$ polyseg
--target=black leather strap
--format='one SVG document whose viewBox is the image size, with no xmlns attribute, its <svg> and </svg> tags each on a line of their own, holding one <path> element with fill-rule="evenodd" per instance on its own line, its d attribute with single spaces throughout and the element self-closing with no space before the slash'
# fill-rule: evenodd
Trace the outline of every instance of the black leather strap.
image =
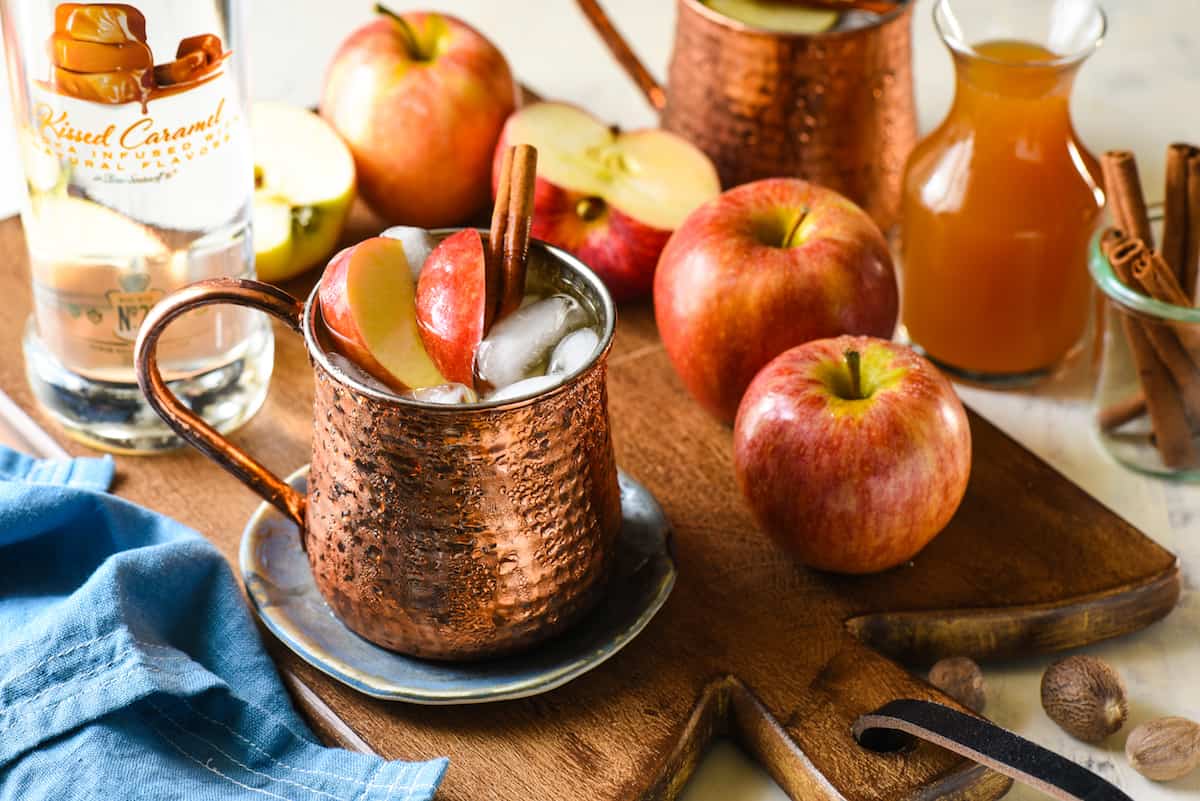
<svg viewBox="0 0 1200 801">
<path fill-rule="evenodd" d="M 1002 774 L 1033 787 L 1060 801 L 1133 801 L 1128 795 L 1098 775 L 1063 757 L 990 722 L 929 701 L 903 699 L 889 703 L 876 712 L 860 718 L 853 726 L 854 736 L 860 740 L 865 732 L 877 729 L 897 730 L 930 742 L 978 762 Z"/>
</svg>

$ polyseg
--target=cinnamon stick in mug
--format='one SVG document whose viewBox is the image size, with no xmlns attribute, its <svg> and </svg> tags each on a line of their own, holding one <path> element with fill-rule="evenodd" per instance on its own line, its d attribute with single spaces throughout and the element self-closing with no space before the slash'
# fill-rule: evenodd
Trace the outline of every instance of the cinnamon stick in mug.
<svg viewBox="0 0 1200 801">
<path fill-rule="evenodd" d="M 529 244 L 533 212 L 537 157 L 537 149 L 528 145 L 518 145 L 514 148 L 511 172 L 511 190 L 508 209 L 508 219 L 503 244 L 503 286 L 499 314 L 500 318 L 519 308 L 524 295 Z"/>
<path fill-rule="evenodd" d="M 503 265 L 504 243 L 509 217 L 509 208 L 511 197 L 511 188 L 512 166 L 515 148 L 510 147 L 505 150 L 498 180 L 485 260 L 485 333 L 489 330 L 499 311 L 503 293 Z"/>
</svg>

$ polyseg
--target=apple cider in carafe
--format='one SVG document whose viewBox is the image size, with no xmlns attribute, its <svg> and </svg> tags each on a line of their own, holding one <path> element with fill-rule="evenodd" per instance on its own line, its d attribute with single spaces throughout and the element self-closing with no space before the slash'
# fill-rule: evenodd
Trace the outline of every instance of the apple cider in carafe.
<svg viewBox="0 0 1200 801">
<path fill-rule="evenodd" d="M 1088 250 L 1103 203 L 1098 162 L 1080 143 L 1069 117 L 1069 93 L 1079 60 L 1069 63 L 1044 46 L 1021 41 L 993 41 L 975 45 L 971 52 L 953 52 L 958 75 L 955 99 L 948 117 L 911 155 L 906 171 L 902 213 L 902 319 L 912 340 L 939 363 L 973 377 L 996 378 L 1035 375 L 1050 371 L 1079 343 L 1088 320 L 1090 288 L 1086 265 Z"/>
</svg>

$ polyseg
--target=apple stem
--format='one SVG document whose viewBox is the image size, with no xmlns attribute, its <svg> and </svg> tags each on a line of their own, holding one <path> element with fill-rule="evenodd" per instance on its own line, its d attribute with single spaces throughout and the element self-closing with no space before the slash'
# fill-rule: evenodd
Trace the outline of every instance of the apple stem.
<svg viewBox="0 0 1200 801">
<path fill-rule="evenodd" d="M 850 377 L 850 392 L 852 400 L 860 400 L 864 399 L 861 380 L 861 361 L 860 352 L 853 350 L 847 350 L 844 354 Z"/>
<path fill-rule="evenodd" d="M 376 3 L 375 8 L 376 13 L 387 16 L 399 27 L 402 38 L 411 58 L 415 60 L 424 60 L 425 57 L 419 46 L 416 34 L 407 20 L 381 3 Z"/>
<path fill-rule="evenodd" d="M 788 232 L 783 243 L 783 247 L 788 248 L 795 246 L 793 240 L 799 229 L 806 219 L 809 214 L 809 208 L 804 208 L 799 216 Z"/>
</svg>

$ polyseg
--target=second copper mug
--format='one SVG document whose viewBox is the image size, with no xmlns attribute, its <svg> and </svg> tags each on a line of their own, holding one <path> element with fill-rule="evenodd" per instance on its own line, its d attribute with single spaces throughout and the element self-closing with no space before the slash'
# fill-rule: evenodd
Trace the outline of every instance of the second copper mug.
<svg viewBox="0 0 1200 801">
<path fill-rule="evenodd" d="M 606 364 L 615 324 L 614 306 L 601 281 L 569 253 L 535 242 L 530 257 L 556 267 L 598 318 L 602 341 L 590 363 L 556 387 L 527 399 L 465 405 L 439 405 L 404 399 L 360 383 L 331 362 L 315 289 L 304 304 L 271 284 L 235 279 L 206 280 L 179 290 L 158 303 L 143 323 L 137 346 L 137 376 L 152 406 L 182 436 L 298 524 L 318 590 L 347 627 L 378 645 L 414 656 L 452 660 L 493 657 L 528 647 L 566 628 L 594 605 L 607 577 L 621 520 L 620 499 L 607 410 Z M 305 497 L 185 408 L 166 387 L 156 363 L 157 341 L 171 321 L 188 310 L 227 302 L 271 313 L 304 338 L 315 379 L 311 465 Z"/>
<path fill-rule="evenodd" d="M 812 34 L 788 33 L 753 27 L 720 14 L 700 0 L 677 0 L 677 27 L 666 87 L 661 86 L 629 47 L 596 0 L 576 0 L 617 59 L 660 113 L 663 127 L 692 141 L 712 159 L 726 188 L 767 177 L 798 176 L 838 191 L 864 208 L 884 230 L 898 221 L 902 171 L 917 138 L 911 52 L 912 0 L 902 0 L 865 27 Z"/>
</svg>

